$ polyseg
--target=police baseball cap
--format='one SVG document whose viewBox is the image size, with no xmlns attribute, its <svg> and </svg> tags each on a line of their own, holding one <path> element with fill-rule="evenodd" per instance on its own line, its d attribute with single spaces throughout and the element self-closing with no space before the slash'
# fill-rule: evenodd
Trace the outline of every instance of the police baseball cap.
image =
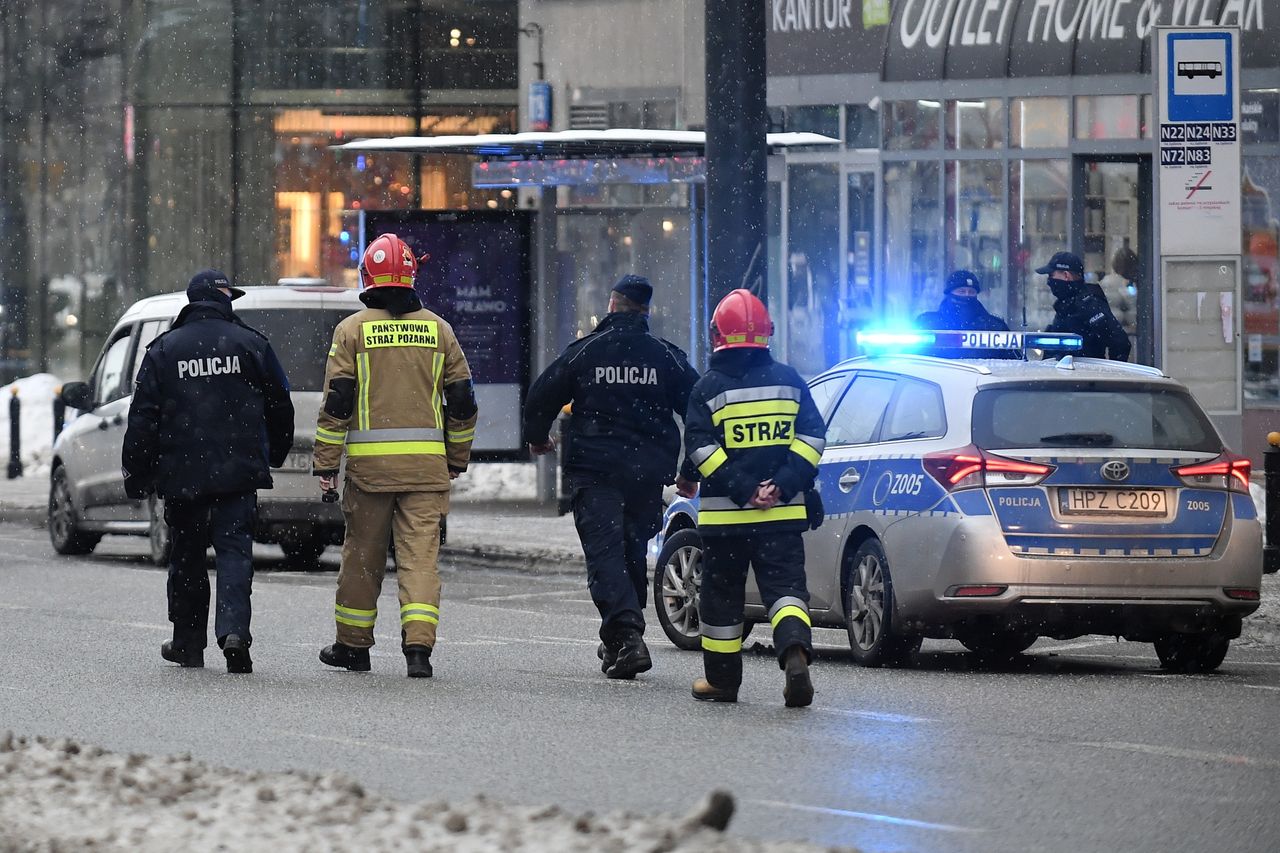
<svg viewBox="0 0 1280 853">
<path fill-rule="evenodd" d="M 213 269 L 205 269 L 195 274 L 189 282 L 186 292 L 189 302 L 216 300 L 220 289 L 229 289 L 231 299 L 236 299 L 244 295 L 245 291 L 231 285 L 229 277 L 220 271 Z"/>
<path fill-rule="evenodd" d="M 979 279 L 973 272 L 963 269 L 955 271 L 949 275 L 944 285 L 944 293 L 948 294 L 960 287 L 970 287 L 979 293 L 981 290 L 981 284 Z"/>
<path fill-rule="evenodd" d="M 1078 278 L 1083 278 L 1084 272 L 1084 266 L 1080 257 L 1070 252 L 1063 251 L 1054 254 L 1047 264 L 1036 269 L 1035 273 L 1047 275 L 1057 271 L 1064 271 L 1073 273 Z"/>
<path fill-rule="evenodd" d="M 654 289 L 646 277 L 630 274 L 623 276 L 611 289 L 635 303 L 642 306 L 649 306 Z"/>
</svg>

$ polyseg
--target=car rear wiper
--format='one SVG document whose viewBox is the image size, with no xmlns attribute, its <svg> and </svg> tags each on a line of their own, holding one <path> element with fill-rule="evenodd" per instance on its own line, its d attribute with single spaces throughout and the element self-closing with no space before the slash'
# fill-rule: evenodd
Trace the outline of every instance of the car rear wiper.
<svg viewBox="0 0 1280 853">
<path fill-rule="evenodd" d="M 1044 443 L 1060 443 L 1077 444 L 1085 446 L 1109 446 L 1114 443 L 1115 437 L 1108 433 L 1095 433 L 1076 432 L 1056 434 L 1040 437 L 1039 442 Z"/>
</svg>

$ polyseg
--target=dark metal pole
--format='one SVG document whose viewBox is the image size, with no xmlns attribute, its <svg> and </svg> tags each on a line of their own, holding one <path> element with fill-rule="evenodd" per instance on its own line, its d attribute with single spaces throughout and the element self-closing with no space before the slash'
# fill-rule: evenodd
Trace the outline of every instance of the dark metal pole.
<svg viewBox="0 0 1280 853">
<path fill-rule="evenodd" d="M 1264 573 L 1275 573 L 1280 570 L 1280 433 L 1273 432 L 1268 435 L 1268 445 L 1264 453 L 1265 490 L 1266 496 L 1265 510 L 1264 565 Z"/>
<path fill-rule="evenodd" d="M 7 479 L 15 479 L 23 476 L 23 465 L 21 461 L 21 425 L 20 421 L 21 405 L 16 386 L 13 390 L 9 405 L 10 435 L 10 451 L 7 469 Z"/>
<path fill-rule="evenodd" d="M 416 136 L 422 133 L 422 126 L 425 110 L 426 81 L 423 54 L 422 32 L 425 25 L 425 18 L 422 0 L 418 0 L 412 7 L 411 18 L 411 62 L 413 110 L 413 126 L 411 135 Z M 415 155 L 412 159 L 413 194 L 418 208 L 424 207 L 422 172 L 424 158 Z"/>
<path fill-rule="evenodd" d="M 229 88 L 230 112 L 229 118 L 230 128 L 230 246 L 229 273 L 232 283 L 237 280 L 240 267 L 239 255 L 240 213 L 240 190 L 241 170 L 240 166 L 242 85 L 241 76 L 244 65 L 244 47 L 240 24 L 241 10 L 241 0 L 232 0 L 230 28 L 231 42 L 231 62 Z"/>
<path fill-rule="evenodd" d="M 706 213 L 708 230 L 708 306 L 715 306 L 730 290 L 745 286 L 767 301 L 766 253 L 767 125 L 765 52 L 766 4 L 755 0 L 706 0 L 707 177 Z"/>
</svg>

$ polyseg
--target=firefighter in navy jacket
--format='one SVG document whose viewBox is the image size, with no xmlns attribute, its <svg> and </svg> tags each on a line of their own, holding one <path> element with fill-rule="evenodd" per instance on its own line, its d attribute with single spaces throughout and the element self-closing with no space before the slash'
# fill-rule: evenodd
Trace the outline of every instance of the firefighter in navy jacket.
<svg viewBox="0 0 1280 853">
<path fill-rule="evenodd" d="M 784 700 L 788 707 L 807 706 L 814 693 L 807 669 L 812 650 L 802 531 L 821 522 L 822 511 L 813 485 L 825 443 L 825 425 L 804 381 L 793 368 L 773 360 L 767 348 L 773 326 L 763 302 L 746 290 L 735 290 L 722 300 L 713 315 L 711 333 L 713 348 L 709 369 L 692 391 L 685 421 L 685 445 L 688 455 L 678 485 L 684 495 L 692 492 L 695 480 L 702 479 L 698 526 L 704 542 L 700 611 L 705 676 L 693 683 L 693 697 L 703 701 L 735 702 L 742 677 L 741 652 L 746 573 L 751 566 L 770 618 L 780 667 L 785 671 Z"/>
<path fill-rule="evenodd" d="M 675 478 L 681 439 L 675 418 L 684 414 L 697 375 L 680 348 L 649 333 L 648 314 L 653 287 L 641 276 L 627 275 L 615 285 L 610 296 L 609 313 L 591 334 L 573 343 L 530 387 L 524 409 L 524 439 L 536 455 L 554 449 L 548 430 L 565 405 L 572 402 L 564 464 L 576 526 L 587 562 L 589 591 L 601 617 L 599 657 L 608 678 L 629 679 L 651 668 L 651 659 L 643 638 L 647 586 L 647 543 L 659 530 L 662 514 L 662 488 Z"/>
<path fill-rule="evenodd" d="M 192 278 L 187 290 L 188 301 L 171 329 L 150 344 L 136 378 L 122 454 L 126 493 L 140 499 L 154 491 L 165 500 L 164 513 L 173 541 L 168 583 L 169 618 L 174 627 L 173 639 L 162 644 L 162 657 L 186 667 L 203 667 L 210 593 L 205 563 L 206 548 L 214 545 L 218 580 L 215 635 L 226 656 L 228 672 L 251 672 L 250 643 L 251 550 L 257 488 L 272 488 L 270 468 L 283 465 L 293 442 L 294 416 L 287 378 L 266 337 L 240 322 L 232 310 L 232 299 L 244 294 L 221 272 L 206 269 Z"/>
</svg>

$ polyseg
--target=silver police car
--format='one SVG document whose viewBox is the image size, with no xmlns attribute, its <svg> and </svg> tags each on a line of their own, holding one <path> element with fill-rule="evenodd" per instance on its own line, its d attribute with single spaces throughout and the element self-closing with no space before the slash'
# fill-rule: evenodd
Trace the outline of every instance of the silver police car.
<svg viewBox="0 0 1280 853">
<path fill-rule="evenodd" d="M 854 658 L 864 666 L 895 665 L 909 660 L 924 638 L 953 638 L 987 658 L 1017 655 L 1042 636 L 1064 639 L 1095 633 L 1154 643 L 1161 665 L 1175 671 L 1211 671 L 1222 662 L 1245 617 L 1259 606 L 1262 565 L 1262 529 L 1249 493 L 1250 462 L 1226 449 L 1212 424 L 1184 386 L 1152 367 L 1072 357 L 1044 360 L 951 360 L 919 355 L 882 355 L 847 360 L 812 380 L 810 390 L 828 422 L 827 446 L 817 480 L 827 516 L 822 527 L 805 535 L 806 563 L 814 626 L 846 628 Z M 696 502 L 678 500 L 669 507 L 653 581 L 659 621 L 672 641 L 685 649 L 698 646 L 697 599 L 701 548 L 696 529 Z M 767 621 L 757 590 L 749 588 L 746 621 Z M 1022 344 L 1016 333 L 998 345 Z"/>
</svg>

